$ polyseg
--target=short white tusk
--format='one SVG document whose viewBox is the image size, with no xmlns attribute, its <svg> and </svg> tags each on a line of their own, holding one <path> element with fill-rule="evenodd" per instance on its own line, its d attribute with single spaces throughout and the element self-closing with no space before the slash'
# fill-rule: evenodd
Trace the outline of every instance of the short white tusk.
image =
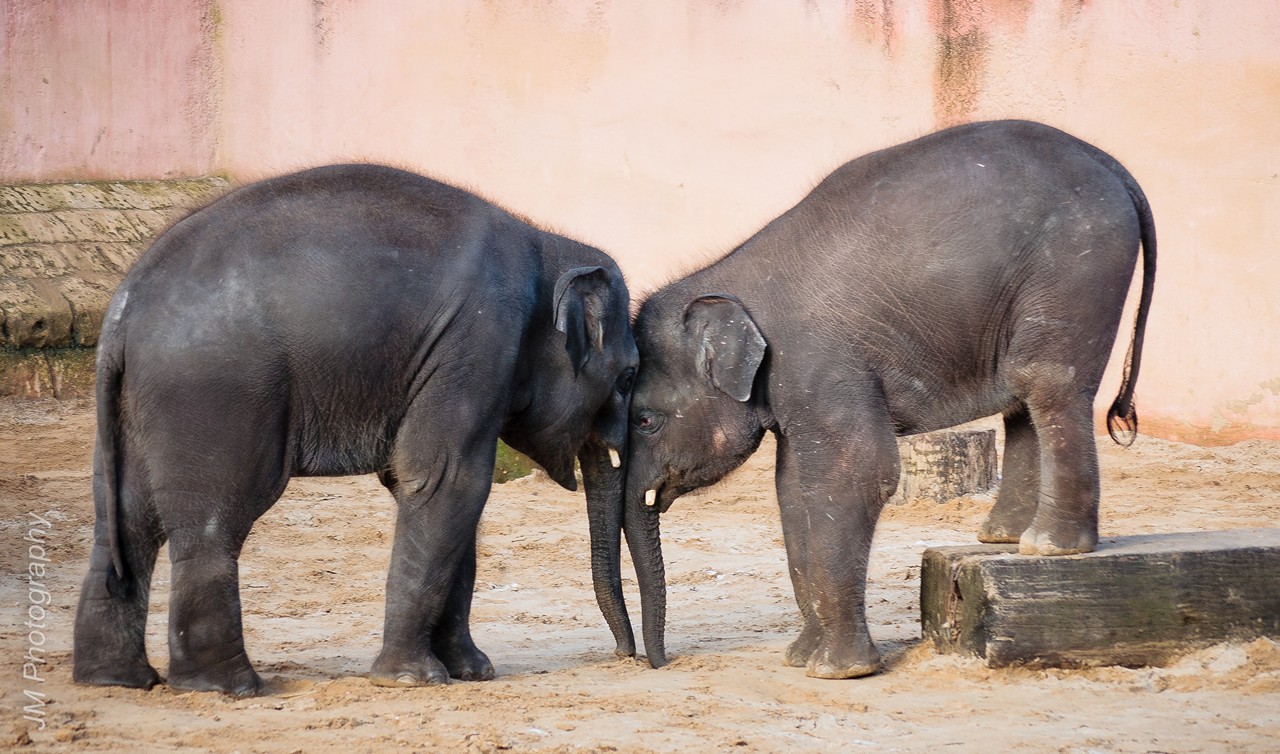
<svg viewBox="0 0 1280 754">
<path fill-rule="evenodd" d="M 620 467 L 621 463 L 619 454 L 617 450 L 613 448 L 609 448 L 609 456 L 612 467 L 616 469 Z"/>
<path fill-rule="evenodd" d="M 645 505 L 650 507 L 654 506 L 656 502 L 657 494 L 656 489 L 648 489 L 645 494 Z"/>
</svg>

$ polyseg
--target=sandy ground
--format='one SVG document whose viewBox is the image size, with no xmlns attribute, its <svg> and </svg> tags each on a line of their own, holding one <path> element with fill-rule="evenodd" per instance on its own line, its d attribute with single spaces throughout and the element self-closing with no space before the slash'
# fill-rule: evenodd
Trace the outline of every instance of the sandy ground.
<svg viewBox="0 0 1280 754">
<path fill-rule="evenodd" d="M 240 562 L 247 649 L 268 686 L 268 695 L 242 701 L 215 694 L 77 687 L 70 683 L 71 624 L 92 526 L 89 475 L 94 418 L 89 403 L 0 404 L 0 542 L 4 571 L 0 592 L 0 750 L 289 752 L 360 751 L 705 751 L 1260 752 L 1280 745 L 1280 646 L 1267 639 L 1200 650 L 1165 668 L 1061 670 L 989 669 L 980 660 L 938 655 L 920 640 L 918 601 L 920 555 L 927 545 L 970 543 L 991 499 L 894 506 L 882 519 L 874 546 L 868 602 L 872 633 L 888 660 L 884 673 L 855 681 L 818 681 L 781 664 L 782 650 L 798 628 L 773 492 L 771 443 L 726 483 L 678 502 L 663 521 L 670 586 L 668 644 L 673 663 L 662 671 L 612 656 L 612 642 L 590 592 L 584 500 L 536 477 L 495 487 L 483 520 L 473 631 L 499 672 L 495 681 L 406 690 L 375 688 L 363 677 L 379 648 L 385 571 L 392 537 L 392 501 L 372 477 L 295 480 L 282 500 L 257 524 Z M 1103 536 L 1275 525 L 1280 519 L 1280 443 L 1255 441 L 1211 450 L 1143 437 L 1128 451 L 1100 440 L 1104 479 Z M 51 594 L 40 682 L 22 678 L 22 658 L 28 651 L 28 513 L 50 521 L 47 587 Z M 148 643 L 152 663 L 164 673 L 168 564 L 162 552 L 152 599 Z M 23 719 L 24 691 L 44 694 L 43 728 Z M 628 578 L 629 603 L 639 622 L 634 582 Z"/>
</svg>

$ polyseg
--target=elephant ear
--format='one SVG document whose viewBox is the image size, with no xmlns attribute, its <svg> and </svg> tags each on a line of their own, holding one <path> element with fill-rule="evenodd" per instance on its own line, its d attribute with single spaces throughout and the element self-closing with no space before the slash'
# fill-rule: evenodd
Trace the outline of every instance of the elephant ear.
<svg viewBox="0 0 1280 754">
<path fill-rule="evenodd" d="M 604 341 L 604 322 L 610 286 L 609 276 L 604 268 L 597 266 L 574 268 L 564 272 L 556 282 L 553 298 L 556 329 L 566 335 L 565 347 L 573 367 L 575 378 L 588 360 L 592 349 L 602 352 Z"/>
<path fill-rule="evenodd" d="M 709 294 L 695 299 L 686 307 L 684 320 L 685 328 L 696 340 L 696 365 L 700 373 L 720 390 L 741 402 L 749 400 L 757 372 L 763 360 L 767 344 L 756 324 L 738 299 L 728 294 Z"/>
</svg>

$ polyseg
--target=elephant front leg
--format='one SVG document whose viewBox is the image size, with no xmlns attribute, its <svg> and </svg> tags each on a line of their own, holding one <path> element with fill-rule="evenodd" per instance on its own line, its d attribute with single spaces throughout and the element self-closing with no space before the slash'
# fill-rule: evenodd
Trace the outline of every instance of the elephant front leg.
<svg viewBox="0 0 1280 754">
<path fill-rule="evenodd" d="M 469 628 L 469 620 L 476 570 L 476 546 L 473 534 L 468 548 L 459 562 L 456 574 L 446 602 L 430 639 L 431 650 L 444 665 L 450 677 L 461 680 L 488 680 L 494 678 L 494 669 L 488 657 L 474 645 Z M 398 480 L 394 469 L 388 468 L 378 473 L 380 481 L 394 496 L 398 494 Z M 406 677 L 403 681 L 396 681 L 395 685 L 417 683 Z M 375 678 L 374 683 L 387 682 L 385 678 Z"/>
<path fill-rule="evenodd" d="M 880 510 L 897 484 L 897 458 L 895 441 L 886 423 L 883 429 L 852 433 L 861 437 L 837 442 L 834 434 L 826 434 L 820 443 L 815 437 L 786 438 L 780 446 L 779 501 L 783 509 L 784 533 L 795 552 L 790 558 L 805 625 L 800 637 L 788 650 L 787 661 L 796 664 L 804 656 L 807 676 L 837 679 L 865 676 L 880 670 L 880 657 L 867 627 L 865 609 L 866 575 L 874 529 Z"/>
<path fill-rule="evenodd" d="M 469 619 L 476 572 L 476 545 L 473 537 L 469 547 L 460 562 L 455 579 L 443 612 L 432 635 L 431 644 L 433 652 L 444 664 L 450 676 L 455 679 L 468 681 L 491 680 L 495 674 L 493 666 L 487 655 L 474 645 L 469 628 Z"/>
<path fill-rule="evenodd" d="M 802 619 L 801 633 L 785 650 L 784 663 L 791 667 L 806 667 L 822 639 L 822 627 L 811 601 L 809 592 L 808 575 L 807 513 L 802 505 L 780 504 L 781 521 L 787 554 L 788 568 L 796 600 Z M 787 500 L 787 491 L 800 489 L 800 479 L 788 453 L 785 440 L 780 437 L 776 459 L 776 483 L 779 501 Z"/>
<path fill-rule="evenodd" d="M 494 454 L 492 444 L 488 448 L 471 451 L 443 450 L 419 463 L 406 462 L 395 470 L 398 517 L 388 578 L 383 647 L 370 672 L 370 682 L 380 686 L 415 686 L 448 683 L 450 677 L 481 679 L 492 677 L 492 665 L 471 641 L 468 624 L 474 577 L 475 539 L 479 518 L 490 487 Z M 414 467 L 430 470 L 416 473 Z"/>
</svg>

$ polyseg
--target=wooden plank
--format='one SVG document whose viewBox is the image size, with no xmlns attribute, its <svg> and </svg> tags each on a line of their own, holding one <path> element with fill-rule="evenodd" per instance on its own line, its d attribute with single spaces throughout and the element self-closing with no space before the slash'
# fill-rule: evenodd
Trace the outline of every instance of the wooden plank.
<svg viewBox="0 0 1280 754">
<path fill-rule="evenodd" d="M 990 666 L 1161 665 L 1192 649 L 1224 641 L 1280 636 L 1280 529 L 1268 528 L 1105 538 L 1095 552 L 1076 556 L 1034 557 L 1017 555 L 1015 544 L 929 548 L 923 555 L 921 594 L 922 631 L 940 652 L 984 656 Z"/>
</svg>

